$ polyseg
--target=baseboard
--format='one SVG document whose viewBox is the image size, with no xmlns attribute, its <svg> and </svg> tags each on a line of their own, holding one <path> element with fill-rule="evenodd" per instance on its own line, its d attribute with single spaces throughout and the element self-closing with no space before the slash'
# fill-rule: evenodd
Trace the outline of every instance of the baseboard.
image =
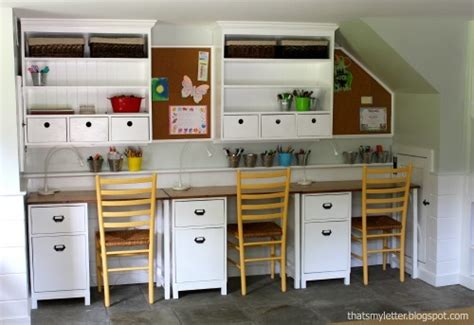
<svg viewBox="0 0 474 325">
<path fill-rule="evenodd" d="M 459 284 L 471 290 L 474 290 L 474 277 L 472 276 L 460 275 L 459 278 Z"/>
<path fill-rule="evenodd" d="M 419 279 L 420 279 L 428 283 L 433 286 L 438 287 L 459 284 L 460 282 L 460 278 L 459 274 L 436 275 L 433 273 L 423 268 L 419 268 Z"/>
</svg>

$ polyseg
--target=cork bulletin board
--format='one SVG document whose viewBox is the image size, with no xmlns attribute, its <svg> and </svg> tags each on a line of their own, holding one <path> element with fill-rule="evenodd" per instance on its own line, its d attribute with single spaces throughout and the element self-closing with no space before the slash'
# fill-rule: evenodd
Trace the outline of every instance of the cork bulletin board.
<svg viewBox="0 0 474 325">
<path fill-rule="evenodd" d="M 392 101 L 391 93 L 373 78 L 349 56 L 343 50 L 335 49 L 335 82 L 333 116 L 333 135 L 340 135 L 380 134 L 391 134 Z M 360 115 L 363 108 L 386 108 L 386 119 L 387 125 L 385 130 L 371 131 L 365 131 L 361 130 L 361 126 Z M 338 67 L 340 70 L 341 57 L 349 74 L 340 73 L 338 76 Z M 372 104 L 361 104 L 361 96 L 367 96 L 372 97 Z M 344 82 L 337 82 L 340 77 Z M 348 79 L 351 81 L 344 83 Z"/>
<path fill-rule="evenodd" d="M 153 134 L 153 140 L 174 139 L 211 138 L 211 124 L 212 73 L 211 69 L 212 65 L 211 48 L 175 48 L 171 47 L 161 48 L 152 48 L 152 77 L 154 81 L 152 89 L 163 82 L 165 93 L 154 96 L 156 100 L 152 100 Z M 203 65 L 202 57 L 207 58 L 207 66 Z M 183 79 L 186 86 L 183 91 Z"/>
</svg>

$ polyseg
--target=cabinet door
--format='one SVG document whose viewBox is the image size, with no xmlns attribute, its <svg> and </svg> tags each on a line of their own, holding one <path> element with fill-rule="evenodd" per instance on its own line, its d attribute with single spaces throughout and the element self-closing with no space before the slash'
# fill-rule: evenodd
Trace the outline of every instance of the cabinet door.
<svg viewBox="0 0 474 325">
<path fill-rule="evenodd" d="M 111 117 L 111 130 L 112 128 L 111 137 L 111 141 L 149 141 L 149 121 L 147 117 Z"/>
<path fill-rule="evenodd" d="M 224 273 L 225 255 L 226 244 L 224 241 L 224 228 L 185 229 L 179 229 L 175 230 L 175 260 L 176 265 L 175 269 L 176 281 L 178 283 L 200 281 L 222 280 L 226 277 Z"/>
<path fill-rule="evenodd" d="M 87 246 L 85 235 L 79 235 L 75 236 L 36 237 L 32 239 L 34 287 L 35 292 L 59 291 L 85 289 L 89 285 L 86 281 L 88 264 L 85 257 Z"/>
<path fill-rule="evenodd" d="M 258 115 L 233 115 L 231 116 L 224 116 L 223 121 L 223 134 L 224 138 L 229 139 L 255 139 L 259 137 L 258 126 Z"/>
<path fill-rule="evenodd" d="M 304 273 L 326 272 L 335 271 L 342 271 L 348 268 L 350 249 L 349 250 L 350 232 L 350 221 L 342 221 L 340 222 L 324 222 L 304 223 L 304 230 L 303 257 L 303 269 Z"/>
<path fill-rule="evenodd" d="M 67 142 L 66 119 L 64 118 L 28 118 L 27 123 L 27 137 L 29 143 L 37 143 L 60 142 Z"/>
<path fill-rule="evenodd" d="M 108 118 L 81 118 L 71 117 L 69 122 L 70 126 L 70 142 L 108 142 Z"/>
<path fill-rule="evenodd" d="M 297 133 L 299 137 L 323 136 L 327 136 L 331 135 L 331 123 L 332 123 L 330 115 L 316 114 L 301 114 L 297 116 Z"/>
<path fill-rule="evenodd" d="M 296 137 L 295 115 L 262 115 L 262 138 L 292 138 Z"/>
</svg>

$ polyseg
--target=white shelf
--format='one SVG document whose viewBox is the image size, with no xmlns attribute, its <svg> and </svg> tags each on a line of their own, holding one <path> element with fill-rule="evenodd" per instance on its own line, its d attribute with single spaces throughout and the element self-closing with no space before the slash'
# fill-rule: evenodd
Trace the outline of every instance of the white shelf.
<svg viewBox="0 0 474 325">
<path fill-rule="evenodd" d="M 224 111 L 224 116 L 241 115 L 272 115 L 276 114 L 281 115 L 309 115 L 313 114 L 322 115 L 327 115 L 331 113 L 330 111 L 319 110 L 315 111 L 298 112 L 296 111 L 281 111 L 273 109 L 272 110 L 250 111 L 246 111 L 237 109 L 233 109 L 230 112 Z"/>
<path fill-rule="evenodd" d="M 132 113 L 116 113 L 110 112 L 112 113 L 100 114 L 78 114 L 80 113 L 72 114 L 29 114 L 25 116 L 29 118 L 33 118 L 37 117 L 39 118 L 56 117 L 82 117 L 86 118 L 87 117 L 91 118 L 106 117 L 148 117 L 150 113 L 146 112 Z"/>
<path fill-rule="evenodd" d="M 325 87 L 319 86 L 321 85 L 309 84 L 245 84 L 241 83 L 243 84 L 224 84 L 223 87 L 228 89 L 251 88 L 255 89 L 264 88 L 308 88 L 312 89 L 317 88 L 323 89 Z"/>
<path fill-rule="evenodd" d="M 54 62 L 65 62 L 63 61 L 69 62 L 73 61 L 90 62 L 129 62 L 144 63 L 148 62 L 148 58 L 103 58 L 81 57 L 26 57 L 25 60 L 27 62 L 49 61 Z"/>
<path fill-rule="evenodd" d="M 326 63 L 333 59 L 281 59 L 259 58 L 225 58 L 222 60 L 226 63 L 281 63 L 301 63 L 305 64 L 312 63 Z"/>
<path fill-rule="evenodd" d="M 99 85 L 90 85 L 86 86 L 82 85 L 79 85 L 75 86 L 24 86 L 23 88 L 27 90 L 39 90 L 50 89 L 54 90 L 65 89 L 126 89 L 138 89 L 142 90 L 144 89 L 148 89 L 148 86 L 120 85 L 109 86 Z"/>
</svg>

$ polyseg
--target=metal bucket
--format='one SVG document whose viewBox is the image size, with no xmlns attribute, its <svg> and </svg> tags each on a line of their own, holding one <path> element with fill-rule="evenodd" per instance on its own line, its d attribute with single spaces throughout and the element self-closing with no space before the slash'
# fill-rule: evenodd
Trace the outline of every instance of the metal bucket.
<svg viewBox="0 0 474 325">
<path fill-rule="evenodd" d="M 245 167 L 254 167 L 256 166 L 257 158 L 257 154 L 253 154 L 251 153 L 249 154 L 244 154 L 244 163 Z"/>
<path fill-rule="evenodd" d="M 108 163 L 109 165 L 110 171 L 117 172 L 121 171 L 123 162 L 123 159 L 108 159 Z"/>
<path fill-rule="evenodd" d="M 88 160 L 88 162 L 89 168 L 91 172 L 97 173 L 101 172 L 102 167 L 103 163 L 103 160 L 101 159 L 99 160 Z"/>
</svg>

